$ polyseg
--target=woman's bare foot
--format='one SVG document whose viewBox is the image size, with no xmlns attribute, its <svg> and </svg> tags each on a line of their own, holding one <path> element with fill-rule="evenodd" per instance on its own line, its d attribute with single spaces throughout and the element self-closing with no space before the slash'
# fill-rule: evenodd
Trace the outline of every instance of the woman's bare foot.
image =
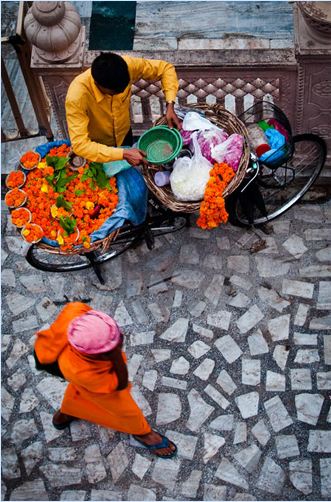
<svg viewBox="0 0 331 502">
<path fill-rule="evenodd" d="M 69 426 L 70 423 L 74 420 L 76 420 L 76 417 L 62 413 L 59 409 L 53 416 L 52 423 L 55 428 L 59 430 L 62 430 Z"/>
<path fill-rule="evenodd" d="M 150 433 L 143 435 L 134 435 L 133 437 L 148 448 L 149 448 L 151 452 L 158 456 L 167 458 L 174 455 L 177 450 L 176 445 L 167 438 L 161 435 L 157 432 L 152 430 Z M 155 446 L 160 444 L 165 445 L 160 448 L 155 448 Z"/>
</svg>

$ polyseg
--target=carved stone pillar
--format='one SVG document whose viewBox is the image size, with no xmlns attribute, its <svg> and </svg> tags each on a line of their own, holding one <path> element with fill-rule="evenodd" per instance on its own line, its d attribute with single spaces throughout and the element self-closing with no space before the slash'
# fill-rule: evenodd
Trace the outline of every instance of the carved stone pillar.
<svg viewBox="0 0 331 502">
<path fill-rule="evenodd" d="M 296 125 L 296 132 L 311 132 L 319 135 L 327 141 L 328 151 L 327 167 L 331 168 L 331 3 L 327 2 L 313 1 L 309 2 L 297 2 L 295 6 L 295 49 L 299 68 L 297 102 Z M 327 173 L 331 175 L 330 168 Z"/>
<path fill-rule="evenodd" d="M 80 17 L 74 6 L 70 2 L 56 1 L 34 1 L 24 20 L 24 27 L 27 38 L 32 45 L 31 68 L 33 72 L 42 78 L 47 93 L 52 105 L 58 128 L 58 135 L 63 137 L 67 136 L 67 131 L 64 106 L 64 100 L 69 84 L 76 75 L 82 71 L 84 58 L 85 34 L 85 27 L 81 25 Z"/>
</svg>

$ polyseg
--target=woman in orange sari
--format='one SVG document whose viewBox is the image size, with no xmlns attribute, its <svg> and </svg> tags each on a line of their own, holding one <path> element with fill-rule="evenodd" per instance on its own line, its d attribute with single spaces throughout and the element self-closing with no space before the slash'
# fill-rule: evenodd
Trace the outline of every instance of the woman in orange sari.
<svg viewBox="0 0 331 502">
<path fill-rule="evenodd" d="M 60 430 L 67 427 L 73 420 L 80 419 L 87 420 L 112 429 L 130 434 L 154 454 L 163 458 L 172 458 L 178 449 L 169 439 L 152 430 L 139 408 L 131 396 L 125 354 L 122 350 L 123 336 L 114 320 L 109 316 L 82 303 L 74 302 L 66 305 L 49 328 L 38 332 L 35 348 L 36 369 L 45 370 L 70 382 L 65 392 L 60 410 L 53 415 L 53 426 Z"/>
</svg>

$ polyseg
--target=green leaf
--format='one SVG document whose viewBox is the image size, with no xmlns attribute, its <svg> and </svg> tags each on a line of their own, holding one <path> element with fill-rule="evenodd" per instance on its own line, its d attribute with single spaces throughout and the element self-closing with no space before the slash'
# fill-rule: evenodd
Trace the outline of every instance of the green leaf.
<svg viewBox="0 0 331 502">
<path fill-rule="evenodd" d="M 97 174 L 96 181 L 97 185 L 101 188 L 106 188 L 109 184 L 109 180 L 102 168 L 100 169 L 99 169 Z"/>
<path fill-rule="evenodd" d="M 46 176 L 45 178 L 50 185 L 54 188 L 55 188 L 54 181 L 54 175 L 50 175 L 52 176 Z"/>
<path fill-rule="evenodd" d="M 68 157 L 63 157 L 51 156 L 47 155 L 46 158 L 46 162 L 48 166 L 52 166 L 55 170 L 60 170 L 64 169 L 64 168 L 68 162 Z"/>
<path fill-rule="evenodd" d="M 98 162 L 91 162 L 90 165 L 90 167 L 98 169 L 102 169 L 103 168 L 103 164 Z"/>
<path fill-rule="evenodd" d="M 83 190 L 79 190 L 79 189 L 74 192 L 76 196 L 79 196 L 84 194 L 86 192 Z"/>
<path fill-rule="evenodd" d="M 56 205 L 58 208 L 63 207 L 66 211 L 70 211 L 72 208 L 72 204 L 65 200 L 63 196 L 61 195 L 57 197 L 56 201 Z"/>
<path fill-rule="evenodd" d="M 74 233 L 77 222 L 76 219 L 68 217 L 60 217 L 59 222 L 60 225 L 63 229 L 69 235 L 73 233 Z"/>
<path fill-rule="evenodd" d="M 55 186 L 55 188 L 56 192 L 61 193 L 65 191 L 66 190 L 66 186 L 70 181 L 78 176 L 78 173 L 74 173 L 73 175 L 69 176 L 67 176 L 65 171 L 59 171 L 56 181 Z"/>
<path fill-rule="evenodd" d="M 81 181 L 85 181 L 89 179 L 94 181 L 100 188 L 110 188 L 109 184 L 109 180 L 105 173 L 103 169 L 103 163 L 91 162 L 89 166 L 84 172 L 84 173 L 81 178 Z M 90 187 L 93 189 L 95 188 L 94 184 L 90 183 Z"/>
</svg>

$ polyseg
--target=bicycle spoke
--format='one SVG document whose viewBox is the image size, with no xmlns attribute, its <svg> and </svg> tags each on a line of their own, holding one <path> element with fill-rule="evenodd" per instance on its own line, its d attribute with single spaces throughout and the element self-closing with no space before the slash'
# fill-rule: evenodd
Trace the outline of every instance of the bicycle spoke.
<svg viewBox="0 0 331 502">
<path fill-rule="evenodd" d="M 324 142 L 317 136 L 310 134 L 304 134 L 294 137 L 294 150 L 292 158 L 287 161 L 287 163 L 273 170 L 265 166 L 262 166 L 257 182 L 265 204 L 268 216 L 267 217 L 260 215 L 255 209 L 254 220 L 254 224 L 261 224 L 271 220 L 283 213 L 299 200 L 311 186 L 318 176 L 324 164 L 326 155 Z M 247 218 L 241 209 L 239 202 L 236 207 L 237 219 L 244 225 L 248 224 Z"/>
</svg>

